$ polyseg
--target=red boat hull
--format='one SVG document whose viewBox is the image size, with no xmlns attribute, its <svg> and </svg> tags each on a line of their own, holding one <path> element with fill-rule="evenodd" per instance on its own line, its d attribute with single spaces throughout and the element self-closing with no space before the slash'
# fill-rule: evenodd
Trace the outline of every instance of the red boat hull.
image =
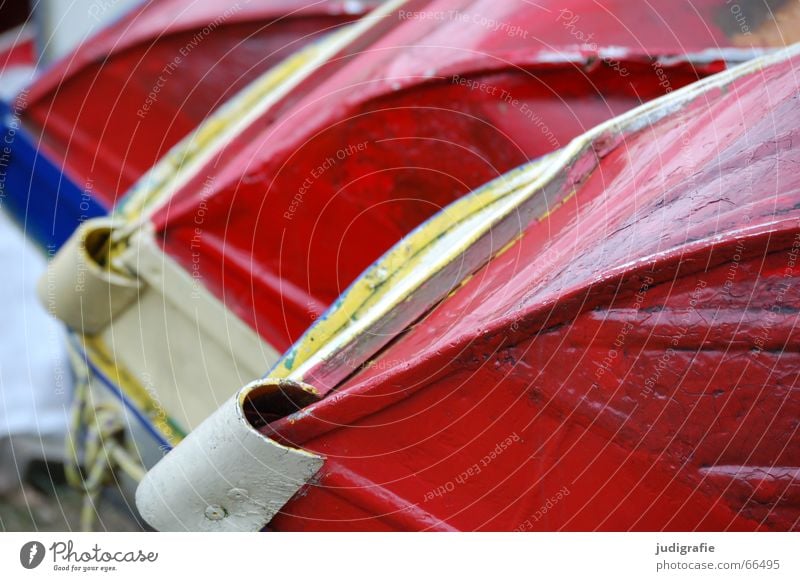
<svg viewBox="0 0 800 581">
<path fill-rule="evenodd" d="M 800 57 L 795 56 L 704 93 L 663 119 L 651 121 L 630 136 L 609 131 L 552 182 L 557 197 L 546 213 L 531 222 L 518 239 L 336 391 L 323 400 L 264 429 L 273 438 L 327 457 L 317 480 L 298 494 L 269 525 L 279 530 L 793 530 L 800 528 L 800 398 L 796 397 L 799 376 L 800 248 L 800 120 L 798 71 Z"/>
<path fill-rule="evenodd" d="M 109 208 L 176 143 L 197 127 L 208 115 L 269 68 L 324 33 L 332 32 L 363 15 L 372 4 L 340 1 L 309 3 L 296 0 L 259 0 L 238 4 L 188 0 L 170 0 L 146 3 L 88 41 L 51 68 L 26 91 L 22 114 L 27 124 L 42 134 L 41 148 L 79 185 Z"/>
<path fill-rule="evenodd" d="M 725 68 L 725 59 L 743 40 L 723 25 L 728 8 L 722 0 L 656 3 L 582 2 L 564 14 L 559 3 L 435 1 L 413 1 L 341 57 L 334 60 L 220 152 L 152 218 L 163 249 L 188 271 L 200 272 L 205 286 L 279 351 L 285 350 L 372 261 L 430 215 L 467 192 L 513 168 L 563 146 L 585 130 L 646 101 Z"/>
</svg>

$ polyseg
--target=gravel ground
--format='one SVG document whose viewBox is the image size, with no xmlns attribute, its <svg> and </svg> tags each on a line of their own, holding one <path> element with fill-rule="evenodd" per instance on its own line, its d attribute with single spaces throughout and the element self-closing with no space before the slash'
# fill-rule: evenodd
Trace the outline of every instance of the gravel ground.
<svg viewBox="0 0 800 581">
<path fill-rule="evenodd" d="M 0 497 L 0 531 L 40 531 L 49 532 L 81 530 L 80 516 L 84 495 L 66 484 L 62 467 L 58 465 L 39 464 L 31 465 L 23 483 Z M 133 514 L 127 502 L 117 488 L 110 486 L 95 508 L 94 531 L 140 531 L 144 528 Z"/>
</svg>

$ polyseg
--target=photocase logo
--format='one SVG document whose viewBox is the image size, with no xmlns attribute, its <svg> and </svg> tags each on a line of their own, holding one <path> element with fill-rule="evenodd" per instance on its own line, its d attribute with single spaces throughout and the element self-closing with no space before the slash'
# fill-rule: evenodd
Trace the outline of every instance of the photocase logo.
<svg viewBox="0 0 800 581">
<path fill-rule="evenodd" d="M 20 561 L 23 567 L 27 569 L 33 569 L 40 565 L 45 556 L 45 548 L 42 543 L 35 541 L 24 543 L 20 551 Z"/>
</svg>

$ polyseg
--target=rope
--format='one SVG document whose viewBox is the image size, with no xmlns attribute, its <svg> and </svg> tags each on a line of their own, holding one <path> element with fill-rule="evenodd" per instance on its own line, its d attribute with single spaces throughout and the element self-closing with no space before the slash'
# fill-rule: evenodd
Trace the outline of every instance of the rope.
<svg viewBox="0 0 800 581">
<path fill-rule="evenodd" d="M 97 505 L 103 488 L 106 484 L 116 480 L 115 470 L 119 470 L 138 482 L 144 477 L 145 470 L 129 452 L 124 445 L 125 427 L 118 407 L 108 403 L 93 404 L 91 400 L 91 378 L 88 366 L 76 349 L 70 344 L 70 356 L 76 377 L 76 383 L 69 431 L 66 441 L 65 475 L 69 484 L 84 493 L 80 517 L 81 529 L 86 532 L 92 531 L 97 515 Z"/>
</svg>

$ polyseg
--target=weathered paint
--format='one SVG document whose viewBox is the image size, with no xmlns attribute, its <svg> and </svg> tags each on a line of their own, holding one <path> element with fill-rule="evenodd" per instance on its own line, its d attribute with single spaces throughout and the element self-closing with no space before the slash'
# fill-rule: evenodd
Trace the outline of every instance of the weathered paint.
<svg viewBox="0 0 800 581">
<path fill-rule="evenodd" d="M 727 8 L 724 0 L 635 3 L 610 1 L 573 3 L 572 15 L 561 14 L 559 2 L 416 0 L 405 5 L 335 59 L 331 60 L 222 147 L 171 194 L 169 203 L 154 214 L 153 222 L 165 251 L 188 269 L 197 264 L 209 289 L 280 352 L 288 348 L 367 267 L 397 241 L 442 207 L 511 169 L 566 145 L 573 137 L 637 105 L 725 68 L 727 59 L 752 57 L 754 50 L 734 46 L 718 23 L 718 12 Z M 457 14 L 459 18 L 436 18 L 436 14 Z M 491 18 L 497 26 L 481 24 Z"/>
<path fill-rule="evenodd" d="M 449 26 L 406 26 L 380 38 L 359 39 L 352 48 L 353 56 L 325 64 L 293 94 L 282 100 L 223 147 L 178 190 L 153 218 L 159 236 L 164 236 L 166 252 L 181 258 L 196 249 L 185 236 L 196 236 L 198 212 L 204 212 L 199 255 L 211 260 L 213 275 L 203 268 L 204 279 L 237 313 L 278 345 L 296 336 L 296 331 L 338 292 L 340 283 L 350 282 L 360 268 L 441 205 L 515 165 L 556 147 L 543 132 L 531 132 L 531 126 L 539 128 L 538 120 L 559 130 L 556 142 L 573 136 L 584 128 L 664 91 L 663 78 L 656 73 L 651 58 L 669 56 L 663 63 L 671 89 L 724 67 L 723 59 L 694 61 L 675 57 L 684 48 L 657 44 L 665 39 L 658 37 L 651 48 L 638 52 L 634 46 L 619 52 L 606 47 L 561 47 L 555 59 L 551 47 L 532 50 L 527 44 L 501 40 L 471 30 L 456 41 L 465 43 L 449 55 L 434 43 L 453 32 Z M 432 455 L 408 459 L 401 453 L 401 461 L 368 475 L 359 464 L 345 465 L 339 457 L 329 463 L 320 486 L 310 491 L 318 500 L 331 492 L 336 499 L 324 504 L 330 513 L 319 526 L 346 527 L 358 513 L 367 515 L 367 526 L 403 528 L 470 528 L 459 515 L 442 517 L 442 508 L 419 508 L 423 501 L 408 503 L 408 490 L 384 484 L 383 477 Z M 296 434 L 303 434 L 310 449 L 328 448 L 335 453 L 348 445 L 333 438 L 345 430 L 334 430 L 329 440 L 316 412 L 335 406 L 336 413 L 351 414 L 354 423 L 368 413 L 384 411 L 373 406 L 380 400 L 355 403 L 349 396 L 354 383 L 348 383 L 337 393 L 269 427 L 286 443 Z M 316 178 L 314 193 L 304 200 L 303 215 L 331 206 L 334 220 L 321 226 L 326 241 L 320 253 L 309 247 L 308 240 L 316 241 L 318 223 L 305 218 L 282 230 L 274 226 L 287 200 L 293 200 L 304 180 L 340 149 L 350 136 L 366 136 L 369 155 L 357 148 L 322 172 L 324 180 Z M 359 224 L 353 242 L 338 250 L 330 241 L 342 238 L 342 225 L 361 216 L 365 200 L 388 209 L 370 223 Z M 579 183 L 555 197 L 560 206 L 549 205 L 535 216 L 538 224 L 554 224 L 579 201 Z M 321 268 L 310 268 L 299 260 L 288 277 L 271 269 L 284 259 L 282 242 L 276 246 L 277 234 L 292 237 L 288 250 L 310 254 Z M 525 94 L 529 110 L 550 111 L 526 122 L 526 113 L 500 99 L 489 99 L 479 83 Z M 393 374 L 385 353 L 374 359 L 352 382 Z M 296 518 L 278 516 L 273 526 L 301 527 L 311 504 L 300 501 L 292 506 Z M 280 301 L 293 295 L 308 302 L 293 302 L 303 310 L 289 315 L 295 319 L 273 337 L 276 325 L 287 320 Z M 450 296 L 444 304 L 459 300 L 484 279 L 478 274 Z M 198 181 L 208 176 L 202 169 L 222 161 L 212 188 L 204 189 Z M 500 264 L 519 247 L 512 237 L 501 241 L 506 251 L 489 266 Z M 620 86 L 618 65 L 637 72 L 636 83 Z M 443 56 L 438 68 L 429 75 L 431 62 L 426 53 L 433 45 Z M 376 84 L 364 83 L 362 91 L 341 92 L 364 79 L 353 72 L 375 76 Z M 587 156 L 573 167 L 586 176 L 596 159 Z M 422 32 L 427 46 L 421 41 L 407 53 L 397 49 Z M 422 209 L 406 207 L 407 196 L 424 194 Z M 346 273 L 335 273 L 338 251 L 348 256 Z M 353 445 L 381 445 L 398 436 L 391 431 L 387 437 L 368 444 L 354 437 Z M 415 166 L 411 171 L 401 170 L 398 178 L 375 169 Z M 421 166 L 433 170 L 434 178 L 413 181 Z M 458 154 L 427 146 L 449 140 Z M 483 309 L 498 308 L 497 296 L 482 297 Z M 479 436 L 463 427 L 453 438 L 470 438 L 470 444 Z M 515 431 L 496 441 L 518 443 L 524 439 Z M 598 148 L 606 153 L 625 141 L 623 136 Z M 692 37 L 691 48 L 699 54 L 707 45 Z M 389 353 L 406 345 L 412 332 L 390 347 Z M 576 103 L 555 102 L 554 95 L 571 95 Z M 380 49 L 395 49 L 392 58 L 380 59 Z M 400 507 L 402 514 L 380 519 L 381 509 L 393 513 Z M 464 151 L 477 155 L 475 166 L 465 160 Z M 407 395 L 410 388 L 394 383 L 392 389 Z M 422 339 L 414 347 L 416 355 L 429 345 Z M 318 279 L 304 291 L 310 271 Z M 294 356 L 293 367 L 313 353 Z M 466 373 L 472 360 L 456 362 Z M 409 366 L 405 380 L 422 369 Z M 272 326 L 266 330 L 258 325 L 260 316 Z M 185 509 L 199 515 L 196 501 Z M 466 395 L 473 392 L 464 391 L 464 405 L 474 408 Z M 269 483 L 263 481 L 265 498 L 269 498 Z M 371 48 L 364 57 L 354 56 L 367 47 Z M 348 494 L 354 482 L 362 490 Z M 371 279 L 365 287 L 382 288 Z M 351 183 L 358 183 L 355 191 L 345 191 Z M 415 412 L 421 414 L 429 408 L 422 404 Z M 478 329 L 482 337 L 486 330 L 478 324 L 472 330 Z M 615 66 L 608 63 L 613 57 L 621 58 Z M 519 456 L 503 455 L 504 463 Z M 314 101 L 324 94 L 332 101 Z M 468 458 L 479 458 L 477 447 Z M 598 105 L 597 94 L 608 100 Z M 498 528 L 506 528 L 510 521 L 502 521 Z M 386 414 L 399 413 L 395 408 L 387 409 Z M 269 203 L 263 198 L 266 183 Z M 498 399 L 506 407 L 513 401 Z M 501 408 L 486 406 L 494 414 Z M 476 351 L 478 360 L 487 352 Z M 428 376 L 416 376 L 418 384 Z M 478 512 L 476 517 L 486 517 L 487 512 Z M 179 491 L 186 483 L 171 487 Z M 428 397 L 437 390 L 424 390 Z M 430 326 L 419 334 L 437 329 Z M 453 113 L 454 117 L 441 118 L 446 113 Z M 346 307 L 348 296 L 339 305 Z M 408 352 L 405 360 L 415 360 Z M 224 276 L 227 288 L 220 286 Z M 324 394 L 332 385 L 318 391 Z M 335 208 L 343 198 L 344 206 Z M 397 212 L 391 208 L 398 201 Z"/>
<path fill-rule="evenodd" d="M 179 144 L 158 164 L 142 177 L 117 211 L 118 218 L 125 220 L 125 226 L 114 230 L 109 262 L 121 272 L 134 272 L 140 267 L 138 254 L 129 252 L 128 246 L 129 236 L 147 223 L 154 212 L 169 212 L 181 207 L 176 201 L 185 189 L 196 187 L 200 206 L 194 208 L 194 222 L 200 217 L 203 222 L 209 209 L 202 207 L 214 196 L 215 186 L 206 184 L 210 166 L 220 162 L 220 152 L 225 152 L 232 141 L 251 139 L 253 127 L 257 128 L 264 118 L 275 114 L 274 108 L 287 108 L 310 87 L 333 74 L 333 65 L 320 63 L 346 61 L 335 56 L 351 44 L 350 50 L 360 50 L 382 37 L 393 24 L 390 20 L 383 22 L 383 14 L 399 7 L 389 4 L 355 26 L 307 47 L 260 78 L 222 108 Z M 327 336 L 340 325 L 337 321 L 365 296 L 377 301 L 383 287 L 373 288 L 368 280 L 361 291 L 348 293 L 336 315 L 321 327 L 317 327 L 302 345 L 321 344 L 320 337 Z M 542 63 L 581 64 L 587 58 L 580 53 L 553 52 L 553 46 L 540 51 L 538 58 Z M 442 224 L 423 229 L 412 244 L 418 251 L 428 246 L 431 233 L 449 227 L 448 217 Z M 716 63 L 720 57 L 710 58 L 706 55 L 674 57 L 667 67 L 682 67 L 696 59 L 705 65 Z M 451 207 L 450 214 L 460 219 L 476 209 L 475 200 L 482 200 L 481 195 L 465 201 L 459 210 Z M 197 236 L 198 224 L 192 223 L 193 236 L 186 249 L 197 250 L 197 244 L 207 241 L 204 228 L 201 236 Z M 313 349 L 295 360 L 295 351 L 289 352 L 283 363 L 290 362 L 292 369 L 300 365 L 312 354 Z M 404 271 L 412 270 L 413 262 L 405 263 L 402 253 L 389 259 L 393 265 Z M 394 322 L 397 329 L 402 329 L 413 314 L 406 309 L 403 316 Z M 515 40 L 507 48 L 518 53 L 523 44 Z M 317 311 L 325 304 L 320 300 L 314 300 L 310 308 Z M 198 269 L 204 283 L 209 274 L 202 269 Z M 597 55 L 605 55 L 609 50 L 598 46 Z M 375 273 L 388 268 L 386 264 L 374 268 Z M 330 370 L 338 374 L 343 368 L 335 366 Z M 532 14 L 523 11 L 521 16 L 532 18 Z M 359 361 L 351 367 L 356 370 L 363 362 Z M 320 392 L 325 393 L 329 388 L 320 386 Z M 175 379 L 179 387 L 182 383 L 180 376 Z M 170 408 L 170 415 L 181 412 Z M 575 74 L 575 70 L 567 69 L 569 75 Z M 250 350 L 240 347 L 241 354 Z M 501 189 L 489 194 L 496 196 Z M 205 176 L 203 184 L 196 183 Z M 418 308 L 426 308 L 423 301 Z M 337 382 L 332 378 L 330 387 Z M 131 260 L 123 259 L 127 253 Z M 351 336 L 342 332 L 341 337 Z"/>
<path fill-rule="evenodd" d="M 156 443 L 162 451 L 177 445 L 186 435 L 184 430 L 164 409 L 153 395 L 151 387 L 149 391 L 110 351 L 105 343 L 98 337 L 91 337 L 71 332 L 69 344 L 71 355 L 73 355 L 72 366 L 73 370 L 80 367 L 84 368 L 84 372 L 100 378 L 100 383 L 112 390 L 128 409 L 135 410 L 135 414 L 143 417 L 145 430 L 155 436 Z M 79 358 L 77 363 L 73 357 Z"/>
<path fill-rule="evenodd" d="M 516 213 L 522 200 L 531 195 L 536 176 L 550 160 L 546 159 L 512 172 L 452 204 L 432 217 L 385 254 L 352 284 L 323 316 L 288 351 L 270 372 L 270 378 L 284 377 L 310 382 L 324 395 L 337 386 L 339 382 L 354 372 L 381 348 L 458 285 L 464 277 L 483 264 L 497 249 L 497 243 L 512 237 L 518 228 L 502 233 L 497 226 L 510 212 Z"/>
<path fill-rule="evenodd" d="M 90 336 L 98 334 L 117 316 L 138 299 L 142 289 L 141 281 L 126 272 L 114 269 L 108 258 L 108 248 L 111 232 L 120 223 L 108 218 L 95 218 L 84 223 L 50 262 L 47 273 L 41 277 L 37 286 L 37 291 L 41 304 L 46 306 L 51 314 L 61 320 L 71 329 Z"/>
<path fill-rule="evenodd" d="M 41 148 L 62 167 L 67 175 L 108 207 L 173 146 L 220 106 L 268 69 L 319 36 L 336 30 L 360 17 L 374 4 L 369 0 L 359 1 L 335 0 L 310 3 L 297 0 L 254 0 L 236 3 L 190 0 L 162 0 L 143 4 L 94 36 L 41 75 L 27 90 L 19 106 L 26 124 L 41 136 Z"/>
<path fill-rule="evenodd" d="M 181 454 L 168 454 L 145 476 L 136 491 L 136 503 L 142 518 L 159 531 L 251 531 L 261 529 L 291 496 L 301 489 L 322 465 L 322 458 L 306 451 L 284 446 L 260 434 L 254 427 L 258 414 L 260 397 L 283 399 L 290 391 L 301 397 L 313 388 L 286 381 L 262 380 L 244 387 L 180 444 Z M 256 472 L 251 471 L 252 462 L 263 468 Z"/>
<path fill-rule="evenodd" d="M 292 100 L 291 93 L 315 74 L 323 63 L 336 58 L 343 49 L 375 26 L 387 11 L 391 10 L 403 0 L 388 2 L 358 23 L 332 33 L 298 51 L 276 65 L 227 102 L 170 150 L 168 154 L 138 180 L 116 208 L 116 213 L 126 220 L 127 226 L 115 231 L 115 240 L 124 245 L 125 239 L 148 222 L 154 213 L 170 202 L 172 195 L 198 176 L 216 154 L 276 106 Z M 207 184 L 203 192 L 211 194 Z M 214 174 L 205 177 L 206 184 Z"/>
<path fill-rule="evenodd" d="M 462 530 L 796 530 L 800 525 L 798 410 L 797 314 L 800 310 L 800 186 L 798 136 L 800 129 L 799 45 L 783 54 L 751 63 L 683 91 L 628 117 L 627 130 L 600 132 L 542 178 L 564 202 L 540 220 L 531 220 L 518 240 L 322 401 L 263 428 L 274 439 L 327 456 L 314 483 L 270 522 L 278 530 L 400 530 L 451 527 Z"/>
<path fill-rule="evenodd" d="M 176 266 L 155 247 L 147 220 L 154 210 L 170 201 L 169 195 L 205 161 L 207 153 L 248 126 L 263 108 L 281 98 L 288 89 L 304 79 L 320 62 L 333 57 L 339 49 L 370 26 L 372 17 L 307 46 L 269 71 L 220 109 L 143 176 L 116 210 L 113 220 L 93 220 L 84 225 L 58 253 L 40 287 L 43 303 L 83 339 L 83 353 L 99 372 L 115 384 L 149 424 L 165 447 L 176 444 L 185 431 L 201 421 L 221 401 L 217 390 L 228 391 L 245 377 L 254 377 L 277 360 L 278 354 L 234 317 L 229 317 L 221 303 L 200 286 L 196 278 Z M 201 350 L 210 369 L 181 366 L 179 352 L 192 345 Z M 86 231 L 97 232 L 101 229 L 108 233 L 107 242 L 90 257 L 84 250 Z M 171 344 L 172 338 L 189 328 L 194 336 L 181 342 L 180 347 Z M 137 304 L 118 300 L 120 294 L 130 297 L 129 287 Z M 227 329 L 225 340 L 220 340 L 216 332 L 221 326 Z M 148 341 L 137 341 L 144 329 L 148 329 Z M 185 404 L 185 393 L 192 393 L 191 404 Z M 141 388 L 141 381 L 148 383 L 148 389 Z"/>
</svg>

